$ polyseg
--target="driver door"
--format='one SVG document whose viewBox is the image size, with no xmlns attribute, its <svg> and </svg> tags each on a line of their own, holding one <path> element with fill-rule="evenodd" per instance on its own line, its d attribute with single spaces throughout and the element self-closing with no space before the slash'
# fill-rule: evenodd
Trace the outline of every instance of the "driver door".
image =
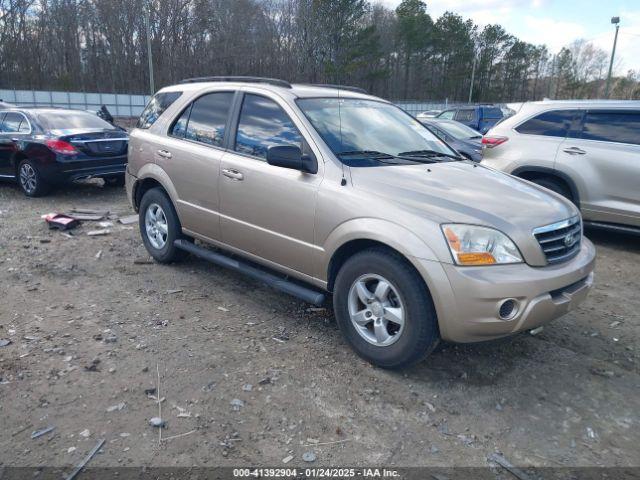
<svg viewBox="0 0 640 480">
<path fill-rule="evenodd" d="M 268 147 L 276 145 L 296 145 L 305 151 L 308 147 L 300 131 L 282 106 L 272 98 L 252 93 L 244 93 L 234 134 L 229 151 L 222 159 L 221 172 L 219 183 L 221 207 L 221 235 L 224 243 L 274 264 L 309 275 L 313 274 L 313 261 L 318 250 L 314 243 L 314 229 L 317 192 L 323 173 L 322 162 L 318 162 L 318 174 L 311 174 L 270 165 L 265 161 Z"/>
</svg>

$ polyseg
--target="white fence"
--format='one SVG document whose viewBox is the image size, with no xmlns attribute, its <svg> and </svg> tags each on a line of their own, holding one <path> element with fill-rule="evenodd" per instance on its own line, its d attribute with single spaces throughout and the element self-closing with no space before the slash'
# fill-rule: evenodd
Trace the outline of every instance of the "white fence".
<svg viewBox="0 0 640 480">
<path fill-rule="evenodd" d="M 64 108 L 88 110 L 97 110 L 104 104 L 113 116 L 130 117 L 135 117 L 139 116 L 150 97 L 146 95 L 113 94 L 74 92 L 21 90 L 0 90 L 0 100 L 21 106 L 60 107 Z"/>
</svg>

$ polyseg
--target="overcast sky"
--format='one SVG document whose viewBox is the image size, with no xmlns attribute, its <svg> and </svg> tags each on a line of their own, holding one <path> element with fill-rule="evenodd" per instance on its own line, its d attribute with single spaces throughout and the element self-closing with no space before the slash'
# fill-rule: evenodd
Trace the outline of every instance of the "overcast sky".
<svg viewBox="0 0 640 480">
<path fill-rule="evenodd" d="M 589 40 L 610 54 L 614 36 L 614 26 L 609 23 L 612 16 L 620 16 L 621 20 L 616 57 L 617 74 L 625 74 L 628 69 L 640 70 L 640 0 L 449 0 L 426 0 L 428 12 L 435 19 L 447 10 L 455 12 L 466 18 L 471 18 L 476 24 L 483 25 L 497 23 L 522 40 L 535 44 L 546 44 L 552 53 L 556 53 L 564 46 L 579 38 Z M 401 0 L 376 0 L 394 9 Z"/>
</svg>

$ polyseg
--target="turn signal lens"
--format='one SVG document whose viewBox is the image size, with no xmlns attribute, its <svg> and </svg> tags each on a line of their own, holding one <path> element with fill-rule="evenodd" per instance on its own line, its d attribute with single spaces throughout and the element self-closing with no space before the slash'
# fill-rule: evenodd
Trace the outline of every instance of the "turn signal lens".
<svg viewBox="0 0 640 480">
<path fill-rule="evenodd" d="M 458 260 L 460 264 L 469 265 L 495 264 L 496 261 L 492 254 L 487 252 L 481 253 L 457 253 Z"/>
</svg>

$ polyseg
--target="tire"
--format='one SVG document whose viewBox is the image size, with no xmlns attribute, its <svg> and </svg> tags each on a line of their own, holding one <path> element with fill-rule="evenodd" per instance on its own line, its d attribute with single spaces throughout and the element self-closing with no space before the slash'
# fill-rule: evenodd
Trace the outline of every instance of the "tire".
<svg viewBox="0 0 640 480">
<path fill-rule="evenodd" d="M 50 186 L 42 177 L 41 173 L 36 165 L 30 159 L 23 159 L 18 166 L 18 184 L 26 196 L 31 197 L 38 197 L 46 195 L 50 190 Z"/>
<path fill-rule="evenodd" d="M 560 182 L 552 178 L 544 177 L 539 178 L 535 178 L 530 181 L 550 190 L 556 193 L 561 195 L 569 200 L 573 203 L 575 203 L 572 195 L 569 189 L 564 185 Z"/>
<path fill-rule="evenodd" d="M 182 234 L 182 228 L 176 212 L 170 199 L 162 188 L 153 188 L 145 192 L 141 200 L 139 211 L 139 224 L 142 240 L 149 254 L 159 263 L 169 263 L 181 260 L 189 254 L 175 247 L 174 240 L 187 238 Z"/>
<path fill-rule="evenodd" d="M 117 176 L 107 177 L 102 180 L 104 180 L 105 186 L 112 187 L 124 187 L 125 183 L 125 176 L 123 175 L 119 175 Z"/>
<path fill-rule="evenodd" d="M 345 338 L 358 355 L 375 365 L 384 368 L 395 369 L 407 367 L 424 359 L 434 350 L 440 339 L 436 312 L 430 295 L 423 280 L 413 267 L 397 253 L 384 248 L 377 247 L 359 252 L 346 261 L 338 273 L 334 287 L 333 303 L 337 323 Z M 382 288 L 378 293 L 378 288 L 383 281 L 389 285 L 390 289 Z M 363 294 L 370 301 L 369 306 L 362 301 Z M 356 312 L 358 322 L 352 319 L 352 312 Z M 403 318 L 401 323 L 389 320 Z M 366 293 L 358 286 L 364 285 Z"/>
</svg>

